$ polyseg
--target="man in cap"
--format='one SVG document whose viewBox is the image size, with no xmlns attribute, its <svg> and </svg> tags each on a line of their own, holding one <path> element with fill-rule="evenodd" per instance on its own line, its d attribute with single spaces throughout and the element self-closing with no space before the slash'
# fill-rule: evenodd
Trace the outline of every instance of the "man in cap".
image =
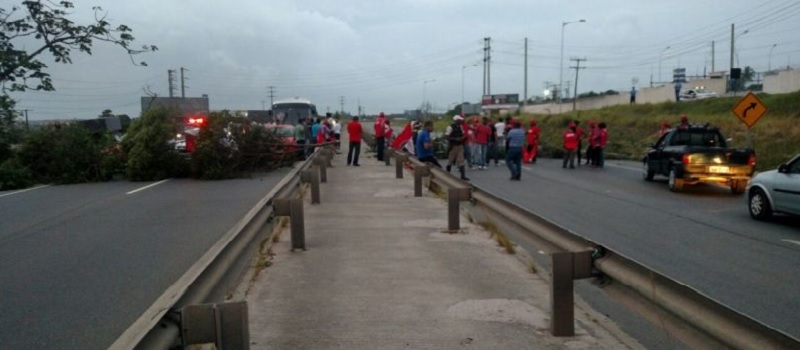
<svg viewBox="0 0 800 350">
<path fill-rule="evenodd" d="M 453 117 L 454 122 L 446 128 L 446 135 L 449 145 L 449 151 L 448 162 L 445 169 L 450 173 L 451 167 L 454 164 L 458 166 L 461 177 L 462 180 L 469 181 L 465 174 L 465 168 L 464 147 L 467 137 L 467 135 L 463 128 L 464 118 L 459 115 Z"/>
</svg>

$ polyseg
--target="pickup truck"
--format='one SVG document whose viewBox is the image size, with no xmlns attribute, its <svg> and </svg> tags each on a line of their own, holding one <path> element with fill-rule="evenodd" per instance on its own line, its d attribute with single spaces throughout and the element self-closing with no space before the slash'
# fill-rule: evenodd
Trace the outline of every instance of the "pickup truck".
<svg viewBox="0 0 800 350">
<path fill-rule="evenodd" d="M 673 192 L 680 191 L 686 185 L 691 185 L 699 183 L 720 183 L 730 187 L 731 191 L 735 194 L 743 193 L 749 180 L 753 174 L 756 162 L 755 152 L 751 149 L 736 149 L 726 148 L 726 140 L 717 128 L 706 126 L 693 126 L 683 129 L 674 129 L 661 136 L 657 142 L 652 146 L 643 160 L 643 176 L 646 181 L 652 181 L 655 175 L 667 176 L 669 188 Z"/>
</svg>

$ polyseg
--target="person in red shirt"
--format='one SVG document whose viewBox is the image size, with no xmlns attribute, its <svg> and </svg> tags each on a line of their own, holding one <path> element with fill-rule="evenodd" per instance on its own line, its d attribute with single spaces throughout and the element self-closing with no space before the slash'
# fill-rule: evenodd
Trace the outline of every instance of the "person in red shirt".
<svg viewBox="0 0 800 350">
<path fill-rule="evenodd" d="M 606 146 L 608 139 L 607 125 L 602 122 L 598 124 L 595 141 L 595 148 L 594 153 L 595 159 L 594 166 L 601 168 L 604 166 L 604 150 Z"/>
<path fill-rule="evenodd" d="M 661 127 L 658 133 L 657 132 L 657 137 L 660 138 L 671 130 L 671 126 L 667 121 L 663 121 L 661 125 Z"/>
<path fill-rule="evenodd" d="M 347 165 L 359 166 L 359 157 L 361 145 L 362 138 L 363 128 L 359 121 L 359 116 L 354 116 L 351 122 L 347 124 L 347 129 L 349 137 L 349 147 L 347 159 Z"/>
<path fill-rule="evenodd" d="M 588 138 L 588 145 L 586 151 L 586 164 L 595 165 L 595 159 L 594 152 L 595 148 L 594 145 L 595 145 L 594 141 L 597 135 L 598 130 L 595 122 L 590 120 L 588 123 L 589 127 Z"/>
<path fill-rule="evenodd" d="M 577 159 L 577 164 L 580 165 L 581 163 L 581 158 L 582 140 L 583 140 L 585 136 L 585 132 L 584 131 L 580 126 L 580 121 L 576 120 L 572 121 L 575 123 L 576 127 L 576 133 L 578 137 L 578 142 L 576 155 Z"/>
<path fill-rule="evenodd" d="M 525 154 L 524 161 L 526 163 L 536 163 L 537 156 L 538 150 L 539 140 L 541 132 L 540 127 L 539 129 L 535 120 L 530 120 L 530 127 L 528 130 L 526 135 L 527 147 Z"/>
<path fill-rule="evenodd" d="M 384 124 L 387 120 L 383 112 L 380 112 L 374 123 L 374 129 L 375 139 L 377 158 L 378 161 L 384 161 L 384 152 L 386 145 L 386 141 L 384 129 L 385 128 Z"/>
<path fill-rule="evenodd" d="M 568 125 L 568 129 L 564 132 L 563 137 L 563 145 L 565 153 L 562 165 L 562 168 L 566 168 L 568 164 L 570 169 L 575 169 L 575 158 L 577 151 L 579 148 L 579 138 L 577 130 L 577 126 L 573 121 Z"/>
<path fill-rule="evenodd" d="M 488 124 L 488 118 L 483 117 L 481 122 L 474 125 L 474 137 L 475 151 L 473 155 L 475 162 L 480 170 L 486 170 L 486 154 L 488 147 L 491 130 Z"/>
</svg>

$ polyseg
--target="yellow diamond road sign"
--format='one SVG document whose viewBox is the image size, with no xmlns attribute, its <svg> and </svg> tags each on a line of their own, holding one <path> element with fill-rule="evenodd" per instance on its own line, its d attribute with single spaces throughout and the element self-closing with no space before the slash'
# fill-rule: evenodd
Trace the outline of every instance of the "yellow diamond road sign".
<svg viewBox="0 0 800 350">
<path fill-rule="evenodd" d="M 732 111 L 742 122 L 750 128 L 767 112 L 767 108 L 753 92 L 748 92 L 734 107 Z"/>
</svg>

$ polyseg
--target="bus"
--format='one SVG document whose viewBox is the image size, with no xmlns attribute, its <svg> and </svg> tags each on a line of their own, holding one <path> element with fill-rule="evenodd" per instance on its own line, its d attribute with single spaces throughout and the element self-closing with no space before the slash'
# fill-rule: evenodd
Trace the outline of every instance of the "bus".
<svg viewBox="0 0 800 350">
<path fill-rule="evenodd" d="M 275 101 L 272 105 L 272 115 L 273 121 L 277 124 L 289 124 L 293 125 L 298 123 L 301 118 L 309 119 L 310 118 L 318 118 L 318 113 L 315 105 L 306 99 L 296 98 L 291 99 L 281 100 Z"/>
</svg>

